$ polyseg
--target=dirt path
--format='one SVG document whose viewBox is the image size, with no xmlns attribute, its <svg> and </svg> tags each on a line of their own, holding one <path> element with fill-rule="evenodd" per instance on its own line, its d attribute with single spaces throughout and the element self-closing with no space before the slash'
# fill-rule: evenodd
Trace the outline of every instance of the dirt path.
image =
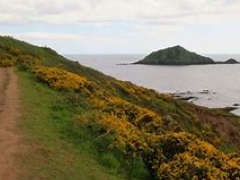
<svg viewBox="0 0 240 180">
<path fill-rule="evenodd" d="M 20 136 L 17 131 L 17 121 L 19 117 L 19 98 L 17 78 L 12 68 L 0 68 L 0 180 L 17 180 L 17 170 L 15 160 L 19 152 L 20 144 Z"/>
</svg>

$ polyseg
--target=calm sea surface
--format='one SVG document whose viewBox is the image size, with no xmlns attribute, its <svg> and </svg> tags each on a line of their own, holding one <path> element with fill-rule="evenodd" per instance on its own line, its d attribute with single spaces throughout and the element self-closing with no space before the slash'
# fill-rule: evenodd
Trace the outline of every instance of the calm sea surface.
<svg viewBox="0 0 240 180">
<path fill-rule="evenodd" d="M 116 64 L 136 62 L 145 56 L 143 55 L 66 55 L 66 57 L 72 60 L 77 61 L 86 66 L 91 67 L 116 78 L 122 80 L 130 81 L 136 84 L 149 88 L 154 89 L 160 92 L 185 94 L 196 97 L 190 101 L 196 104 L 209 107 L 231 107 L 235 104 L 240 104 L 240 64 L 230 65 L 213 65 L 169 66 L 134 65 L 118 65 Z M 208 55 L 216 61 L 222 61 L 232 57 L 240 61 L 240 55 Z M 240 109 L 238 109 L 233 111 L 233 113 L 240 115 Z"/>
</svg>

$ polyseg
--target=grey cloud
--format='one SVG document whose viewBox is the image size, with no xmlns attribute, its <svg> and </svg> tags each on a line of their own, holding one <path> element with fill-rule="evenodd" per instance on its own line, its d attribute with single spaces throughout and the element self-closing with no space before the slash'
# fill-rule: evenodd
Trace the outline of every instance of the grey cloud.
<svg viewBox="0 0 240 180">
<path fill-rule="evenodd" d="M 67 1 L 69 0 L 53 0 L 49 1 L 45 0 L 21 0 L 23 1 L 15 0 L 0 0 L 0 14 L 1 16 L 0 23 L 30 23 L 34 22 L 36 23 L 71 24 L 75 24 L 87 22 L 125 22 L 146 21 L 160 23 L 181 23 L 186 23 L 190 20 L 198 18 L 202 23 L 214 22 L 217 19 L 225 19 L 234 17 L 238 15 L 239 11 L 240 2 L 236 0 L 200 0 L 196 1 L 190 0 L 132 0 L 131 1 L 127 0 L 116 1 L 110 0 L 87 0 L 83 1 L 75 0 Z M 209 19 L 204 17 L 209 16 Z M 188 22 L 193 24 L 194 22 Z"/>
</svg>

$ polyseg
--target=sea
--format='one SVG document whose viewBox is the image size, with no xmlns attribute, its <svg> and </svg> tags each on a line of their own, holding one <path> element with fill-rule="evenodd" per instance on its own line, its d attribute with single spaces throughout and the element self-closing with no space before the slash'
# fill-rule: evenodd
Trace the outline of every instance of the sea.
<svg viewBox="0 0 240 180">
<path fill-rule="evenodd" d="M 114 55 L 65 55 L 65 57 L 74 61 L 78 61 L 82 65 L 90 67 L 120 80 L 130 81 L 137 85 L 156 90 L 162 93 L 170 93 L 178 97 L 190 97 L 189 102 L 202 106 L 213 108 L 233 107 L 236 109 L 231 112 L 240 116 L 240 64 L 226 64 L 204 65 L 171 66 L 136 65 L 128 65 L 143 58 L 145 55 L 138 54 L 130 55 L 118 55 Z M 215 54 L 211 55 L 205 55 L 212 58 L 216 61 L 223 61 L 232 58 L 240 61 L 240 54 Z"/>
</svg>

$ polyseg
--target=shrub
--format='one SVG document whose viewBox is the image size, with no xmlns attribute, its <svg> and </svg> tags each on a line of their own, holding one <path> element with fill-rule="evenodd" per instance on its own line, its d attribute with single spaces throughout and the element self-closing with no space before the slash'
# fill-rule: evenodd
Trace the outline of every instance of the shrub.
<svg viewBox="0 0 240 180">
<path fill-rule="evenodd" d="M 54 88 L 58 90 L 67 90 L 80 91 L 84 86 L 87 82 L 87 80 L 86 78 L 79 75 L 77 75 L 73 73 L 71 73 L 63 69 L 55 67 L 37 66 L 34 72 L 38 79 L 48 84 L 49 86 Z"/>
</svg>

